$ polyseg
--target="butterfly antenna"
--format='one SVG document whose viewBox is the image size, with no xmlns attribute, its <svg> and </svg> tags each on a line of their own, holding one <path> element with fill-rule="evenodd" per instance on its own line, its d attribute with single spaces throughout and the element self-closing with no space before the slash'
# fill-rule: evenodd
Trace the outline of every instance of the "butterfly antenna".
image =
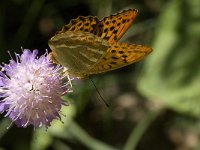
<svg viewBox="0 0 200 150">
<path fill-rule="evenodd" d="M 94 86 L 97 92 L 101 99 L 108 108 L 110 107 L 108 103 L 106 101 L 102 96 L 100 92 L 94 82 L 90 76 L 89 78 L 90 80 Z"/>
</svg>

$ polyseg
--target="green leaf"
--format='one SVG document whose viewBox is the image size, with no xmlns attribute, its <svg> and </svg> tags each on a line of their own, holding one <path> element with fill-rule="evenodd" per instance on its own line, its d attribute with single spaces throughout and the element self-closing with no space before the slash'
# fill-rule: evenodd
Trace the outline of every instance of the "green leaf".
<svg viewBox="0 0 200 150">
<path fill-rule="evenodd" d="M 177 1 L 171 0 L 165 8 L 159 17 L 158 22 L 155 28 L 156 29 L 155 38 L 153 41 L 153 51 L 147 59 L 144 65 L 144 69 L 137 83 L 137 87 L 140 92 L 149 99 L 152 100 L 157 101 L 164 104 L 168 107 L 180 112 L 186 113 L 193 116 L 200 116 L 200 58 L 200 18 L 199 11 L 200 5 L 200 1 L 196 0 L 192 1 L 181 0 Z"/>
</svg>

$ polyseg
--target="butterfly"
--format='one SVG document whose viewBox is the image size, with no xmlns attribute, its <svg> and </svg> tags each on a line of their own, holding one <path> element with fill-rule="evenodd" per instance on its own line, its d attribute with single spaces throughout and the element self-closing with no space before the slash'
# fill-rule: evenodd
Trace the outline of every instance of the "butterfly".
<svg viewBox="0 0 200 150">
<path fill-rule="evenodd" d="M 152 51 L 152 49 L 146 46 L 133 44 L 123 43 L 118 42 L 125 33 L 135 19 L 138 12 L 136 9 L 128 9 L 100 20 L 95 16 L 80 16 L 76 19 L 72 19 L 69 24 L 62 27 L 61 31 L 59 31 L 50 39 L 48 43 L 51 50 L 50 57 L 54 62 L 62 65 L 67 68 L 67 73 L 72 76 L 79 78 L 85 78 L 91 75 L 97 74 L 109 71 L 120 68 L 133 63 L 140 60 Z"/>
</svg>

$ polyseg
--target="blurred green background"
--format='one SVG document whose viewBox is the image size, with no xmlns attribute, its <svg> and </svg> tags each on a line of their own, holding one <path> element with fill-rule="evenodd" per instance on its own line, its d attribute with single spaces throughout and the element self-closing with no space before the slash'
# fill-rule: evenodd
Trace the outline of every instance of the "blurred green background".
<svg viewBox="0 0 200 150">
<path fill-rule="evenodd" d="M 125 9 L 132 8 L 136 8 L 140 11 L 134 23 L 124 36 L 121 41 L 125 42 L 148 45 L 154 50 L 148 57 L 141 61 L 118 70 L 94 76 L 93 79 L 101 94 L 109 104 L 109 108 L 101 101 L 97 92 L 90 80 L 81 80 L 73 82 L 73 93 L 67 94 L 64 98 L 71 105 L 62 109 L 62 119 L 64 123 L 55 120 L 47 131 L 43 128 L 34 130 L 33 127 L 24 128 L 18 128 L 14 126 L 10 126 L 10 121 L 6 119 L 1 114 L 0 129 L 0 150 L 93 150 L 196 150 L 200 150 L 200 35 L 200 0 L 194 0 L 86 0 L 45 0 L 0 0 L 0 61 L 7 63 L 10 57 L 6 51 L 21 53 L 21 47 L 31 49 L 38 49 L 42 55 L 46 49 L 50 50 L 47 43 L 51 36 L 70 20 L 79 16 L 95 15 L 101 18 Z"/>
</svg>

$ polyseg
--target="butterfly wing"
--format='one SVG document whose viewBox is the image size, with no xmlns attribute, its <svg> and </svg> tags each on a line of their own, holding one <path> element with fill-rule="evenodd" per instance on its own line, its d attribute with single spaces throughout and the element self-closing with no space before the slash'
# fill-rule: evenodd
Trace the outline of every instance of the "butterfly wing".
<svg viewBox="0 0 200 150">
<path fill-rule="evenodd" d="M 112 15 L 104 18 L 104 19 L 99 22 L 98 23 L 94 30 L 94 34 L 104 39 L 108 40 L 109 43 L 112 43 L 113 41 L 117 41 L 124 35 L 126 31 L 130 26 L 135 19 L 136 16 L 138 11 L 135 9 L 128 9 L 130 10 L 125 10 L 121 12 L 116 14 L 117 15 Z"/>
<path fill-rule="evenodd" d="M 64 26 L 58 33 L 49 40 L 49 45 L 52 51 L 50 55 L 53 61 L 66 67 L 69 74 L 75 76 L 79 78 L 83 78 L 93 74 L 96 74 L 116 69 L 128 65 L 141 59 L 152 51 L 152 49 L 148 47 L 140 45 L 136 45 L 117 42 L 123 35 L 129 27 L 134 20 L 137 14 L 137 10 L 133 9 L 129 9 L 115 15 L 108 16 L 101 21 L 99 21 L 97 17 L 88 16 L 86 17 L 81 16 L 76 19 L 71 20 L 69 24 Z"/>
<path fill-rule="evenodd" d="M 88 32 L 92 33 L 93 32 L 95 27 L 99 21 L 98 17 L 94 16 L 79 16 L 78 18 L 74 19 L 71 20 L 70 23 L 64 26 L 63 27 L 58 33 L 63 33 L 67 31 L 81 31 Z"/>
<path fill-rule="evenodd" d="M 120 43 L 114 42 L 109 48 L 107 54 L 103 57 L 95 64 L 93 68 L 92 68 L 87 72 L 90 74 L 96 74 L 120 68 L 124 66 L 128 65 L 140 60 L 150 53 L 152 50 L 151 48 L 141 45 L 137 45 L 124 43 Z"/>
<path fill-rule="evenodd" d="M 57 34 L 50 39 L 48 43 L 52 51 L 50 54 L 50 58 L 56 63 L 60 64 L 67 68 L 69 73 L 72 75 L 79 77 L 84 77 L 87 73 L 88 69 L 93 67 L 96 62 L 98 62 L 100 58 L 106 54 L 109 46 L 106 40 L 102 39 L 99 37 L 92 34 L 93 33 L 78 31 L 66 31 L 66 32 L 58 34 Z"/>
</svg>

